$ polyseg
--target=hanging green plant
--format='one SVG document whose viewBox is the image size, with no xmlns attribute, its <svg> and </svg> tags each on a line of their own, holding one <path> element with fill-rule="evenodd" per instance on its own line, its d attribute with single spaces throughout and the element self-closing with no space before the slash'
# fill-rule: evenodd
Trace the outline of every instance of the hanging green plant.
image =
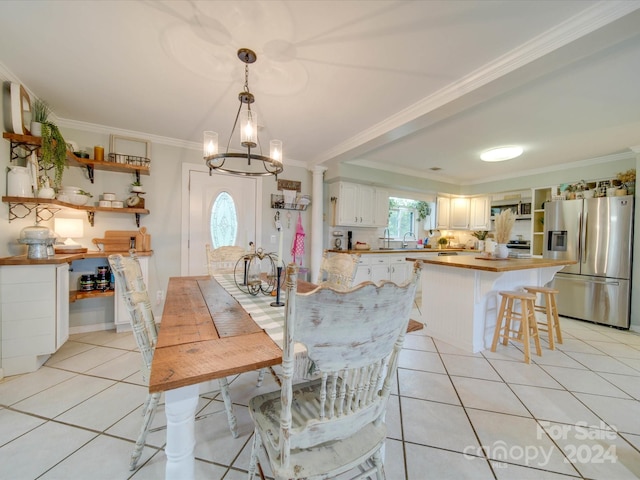
<svg viewBox="0 0 640 480">
<path fill-rule="evenodd" d="M 418 221 L 421 221 L 431 214 L 431 207 L 429 203 L 424 201 L 417 201 L 414 206 L 418 214 Z"/>
<path fill-rule="evenodd" d="M 66 157 L 67 152 L 66 147 L 66 143 L 57 126 L 50 122 L 43 122 L 42 127 L 41 166 L 46 169 L 53 167 L 54 173 L 54 186 L 58 189 L 61 185 L 64 168 L 67 166 Z"/>
</svg>

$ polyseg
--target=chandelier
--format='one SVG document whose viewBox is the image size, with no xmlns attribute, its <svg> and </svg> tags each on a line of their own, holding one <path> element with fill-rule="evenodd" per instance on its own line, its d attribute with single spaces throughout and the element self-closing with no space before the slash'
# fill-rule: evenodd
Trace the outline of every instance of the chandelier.
<svg viewBox="0 0 640 480">
<path fill-rule="evenodd" d="M 282 140 L 270 140 L 270 156 L 262 156 L 262 149 L 258 137 L 257 114 L 251 110 L 251 105 L 255 100 L 254 95 L 250 92 L 248 84 L 248 70 L 249 64 L 254 63 L 258 56 L 250 49 L 242 48 L 237 52 L 238 57 L 245 65 L 245 81 L 243 91 L 237 95 L 240 103 L 226 149 L 225 153 L 218 153 L 218 133 L 211 131 L 204 131 L 204 159 L 210 171 L 215 170 L 236 175 L 247 176 L 260 176 L 277 175 L 283 171 L 282 156 Z M 241 153 L 229 151 L 231 139 L 239 123 L 240 129 L 240 141 L 246 151 Z M 259 153 L 251 151 L 258 146 Z M 242 159 L 246 160 L 246 165 L 243 169 Z M 263 168 L 259 168 L 260 161 Z"/>
</svg>

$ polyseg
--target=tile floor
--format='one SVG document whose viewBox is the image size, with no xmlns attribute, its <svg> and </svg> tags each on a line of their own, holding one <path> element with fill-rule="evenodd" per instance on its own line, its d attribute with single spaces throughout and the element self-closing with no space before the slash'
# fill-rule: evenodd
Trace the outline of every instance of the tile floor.
<svg viewBox="0 0 640 480">
<path fill-rule="evenodd" d="M 398 386 L 388 408 L 389 439 L 386 445 L 386 468 L 388 480 L 458 479 L 544 479 L 581 478 L 610 480 L 640 478 L 640 335 L 562 318 L 564 342 L 556 351 L 543 350 L 543 357 L 534 356 L 532 365 L 522 363 L 523 354 L 516 345 L 499 346 L 497 353 L 468 354 L 429 337 L 421 331 L 408 335 L 398 371 Z M 110 331 L 74 335 L 38 372 L 4 379 L 0 384 L 0 478 L 15 480 L 38 479 L 159 479 L 164 477 L 164 429 L 150 434 L 137 472 L 128 472 L 128 459 L 137 431 L 145 389 L 138 371 L 139 357 L 131 334 Z M 250 396 L 275 386 L 269 378 L 259 390 L 255 385 L 256 373 L 237 376 L 230 384 L 238 418 L 240 438 L 232 439 L 223 413 L 199 420 L 196 425 L 196 478 L 243 480 L 249 456 L 252 425 L 245 406 Z M 200 402 L 205 413 L 222 406 L 213 392 Z M 165 421 L 162 407 L 153 423 L 161 426 Z"/>
</svg>

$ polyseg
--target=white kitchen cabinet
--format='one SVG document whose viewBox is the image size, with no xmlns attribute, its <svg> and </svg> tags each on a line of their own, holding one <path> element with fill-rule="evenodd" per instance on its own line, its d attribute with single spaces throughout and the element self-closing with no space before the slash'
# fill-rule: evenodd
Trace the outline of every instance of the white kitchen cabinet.
<svg viewBox="0 0 640 480">
<path fill-rule="evenodd" d="M 437 229 L 464 230 L 490 230 L 490 200 L 488 196 L 481 196 L 479 197 L 437 197 Z"/>
<path fill-rule="evenodd" d="M 408 255 L 402 254 L 404 255 L 392 255 L 389 261 L 389 279 L 395 283 L 400 284 L 405 282 L 408 280 L 411 269 L 411 263 L 405 260 Z"/>
<path fill-rule="evenodd" d="M 437 214 L 436 229 L 448 229 L 450 222 L 450 198 L 446 197 L 438 197 L 437 200 L 437 207 L 436 205 Z"/>
<path fill-rule="evenodd" d="M 470 198 L 469 221 L 469 226 L 470 230 L 490 230 L 490 214 L 491 208 L 490 201 L 490 197 L 486 196 L 482 196 L 478 197 L 474 197 Z"/>
<path fill-rule="evenodd" d="M 449 228 L 457 230 L 465 230 L 469 229 L 469 217 L 470 199 L 466 197 L 452 197 L 450 200 L 450 217 Z"/>
<path fill-rule="evenodd" d="M 347 182 L 340 182 L 330 185 L 330 197 L 335 200 L 335 217 L 333 220 L 335 226 L 358 226 L 365 227 L 386 226 L 388 221 L 385 217 L 384 211 L 388 218 L 388 192 L 383 189 L 378 189 L 372 186 L 356 184 Z M 384 206 L 382 199 L 386 197 L 386 203 Z M 378 212 L 381 206 L 383 211 Z"/>
<path fill-rule="evenodd" d="M 381 255 L 369 254 L 365 254 L 361 255 L 355 277 L 352 285 L 356 285 L 365 281 L 372 281 L 377 283 L 383 280 L 390 280 L 398 284 L 403 283 L 408 279 L 411 267 L 410 262 L 406 262 L 406 257 L 412 255 L 407 253 L 401 254 L 385 254 Z"/>
<path fill-rule="evenodd" d="M 362 255 L 359 260 L 357 269 L 353 281 L 353 285 L 356 285 L 371 279 L 371 268 L 370 263 L 368 257 L 370 255 Z"/>
<path fill-rule="evenodd" d="M 114 310 L 114 321 L 117 333 L 124 331 L 129 331 L 131 330 L 129 313 L 118 282 L 116 282 L 114 295 L 115 299 Z M 138 259 L 145 284 L 148 286 L 148 275 L 149 257 L 145 256 L 139 256 Z"/>
<path fill-rule="evenodd" d="M 2 367 L 4 375 L 14 375 L 36 371 L 53 353 L 55 353 L 69 337 L 69 264 L 28 265 L 13 265 L 0 267 L 0 318 L 2 345 Z"/>
<path fill-rule="evenodd" d="M 386 255 L 367 255 L 369 258 L 371 272 L 371 276 L 369 280 L 374 281 L 372 282 L 377 283 L 383 280 L 389 280 L 389 257 Z"/>
</svg>

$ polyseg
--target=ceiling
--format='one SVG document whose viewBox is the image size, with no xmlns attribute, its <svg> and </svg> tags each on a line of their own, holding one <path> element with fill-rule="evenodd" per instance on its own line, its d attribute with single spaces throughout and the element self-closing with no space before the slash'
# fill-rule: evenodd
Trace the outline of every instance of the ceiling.
<svg viewBox="0 0 640 480">
<path fill-rule="evenodd" d="M 285 164 L 328 165 L 347 162 L 462 184 L 480 183 L 555 168 L 562 164 L 623 153 L 640 144 L 640 1 L 552 1 L 493 1 L 348 1 L 50 1 L 32 2 L 0 1 L 0 75 L 19 82 L 50 104 L 61 125 L 86 123 L 194 145 L 201 144 L 202 130 L 217 130 L 223 143 L 230 134 L 244 80 L 244 66 L 235 55 L 239 47 L 253 48 L 259 58 L 249 69 L 249 85 L 255 96 L 263 146 L 273 137 L 283 140 Z M 479 160 L 481 150 L 504 144 L 521 144 L 526 151 L 519 159 L 490 165 Z"/>
</svg>

